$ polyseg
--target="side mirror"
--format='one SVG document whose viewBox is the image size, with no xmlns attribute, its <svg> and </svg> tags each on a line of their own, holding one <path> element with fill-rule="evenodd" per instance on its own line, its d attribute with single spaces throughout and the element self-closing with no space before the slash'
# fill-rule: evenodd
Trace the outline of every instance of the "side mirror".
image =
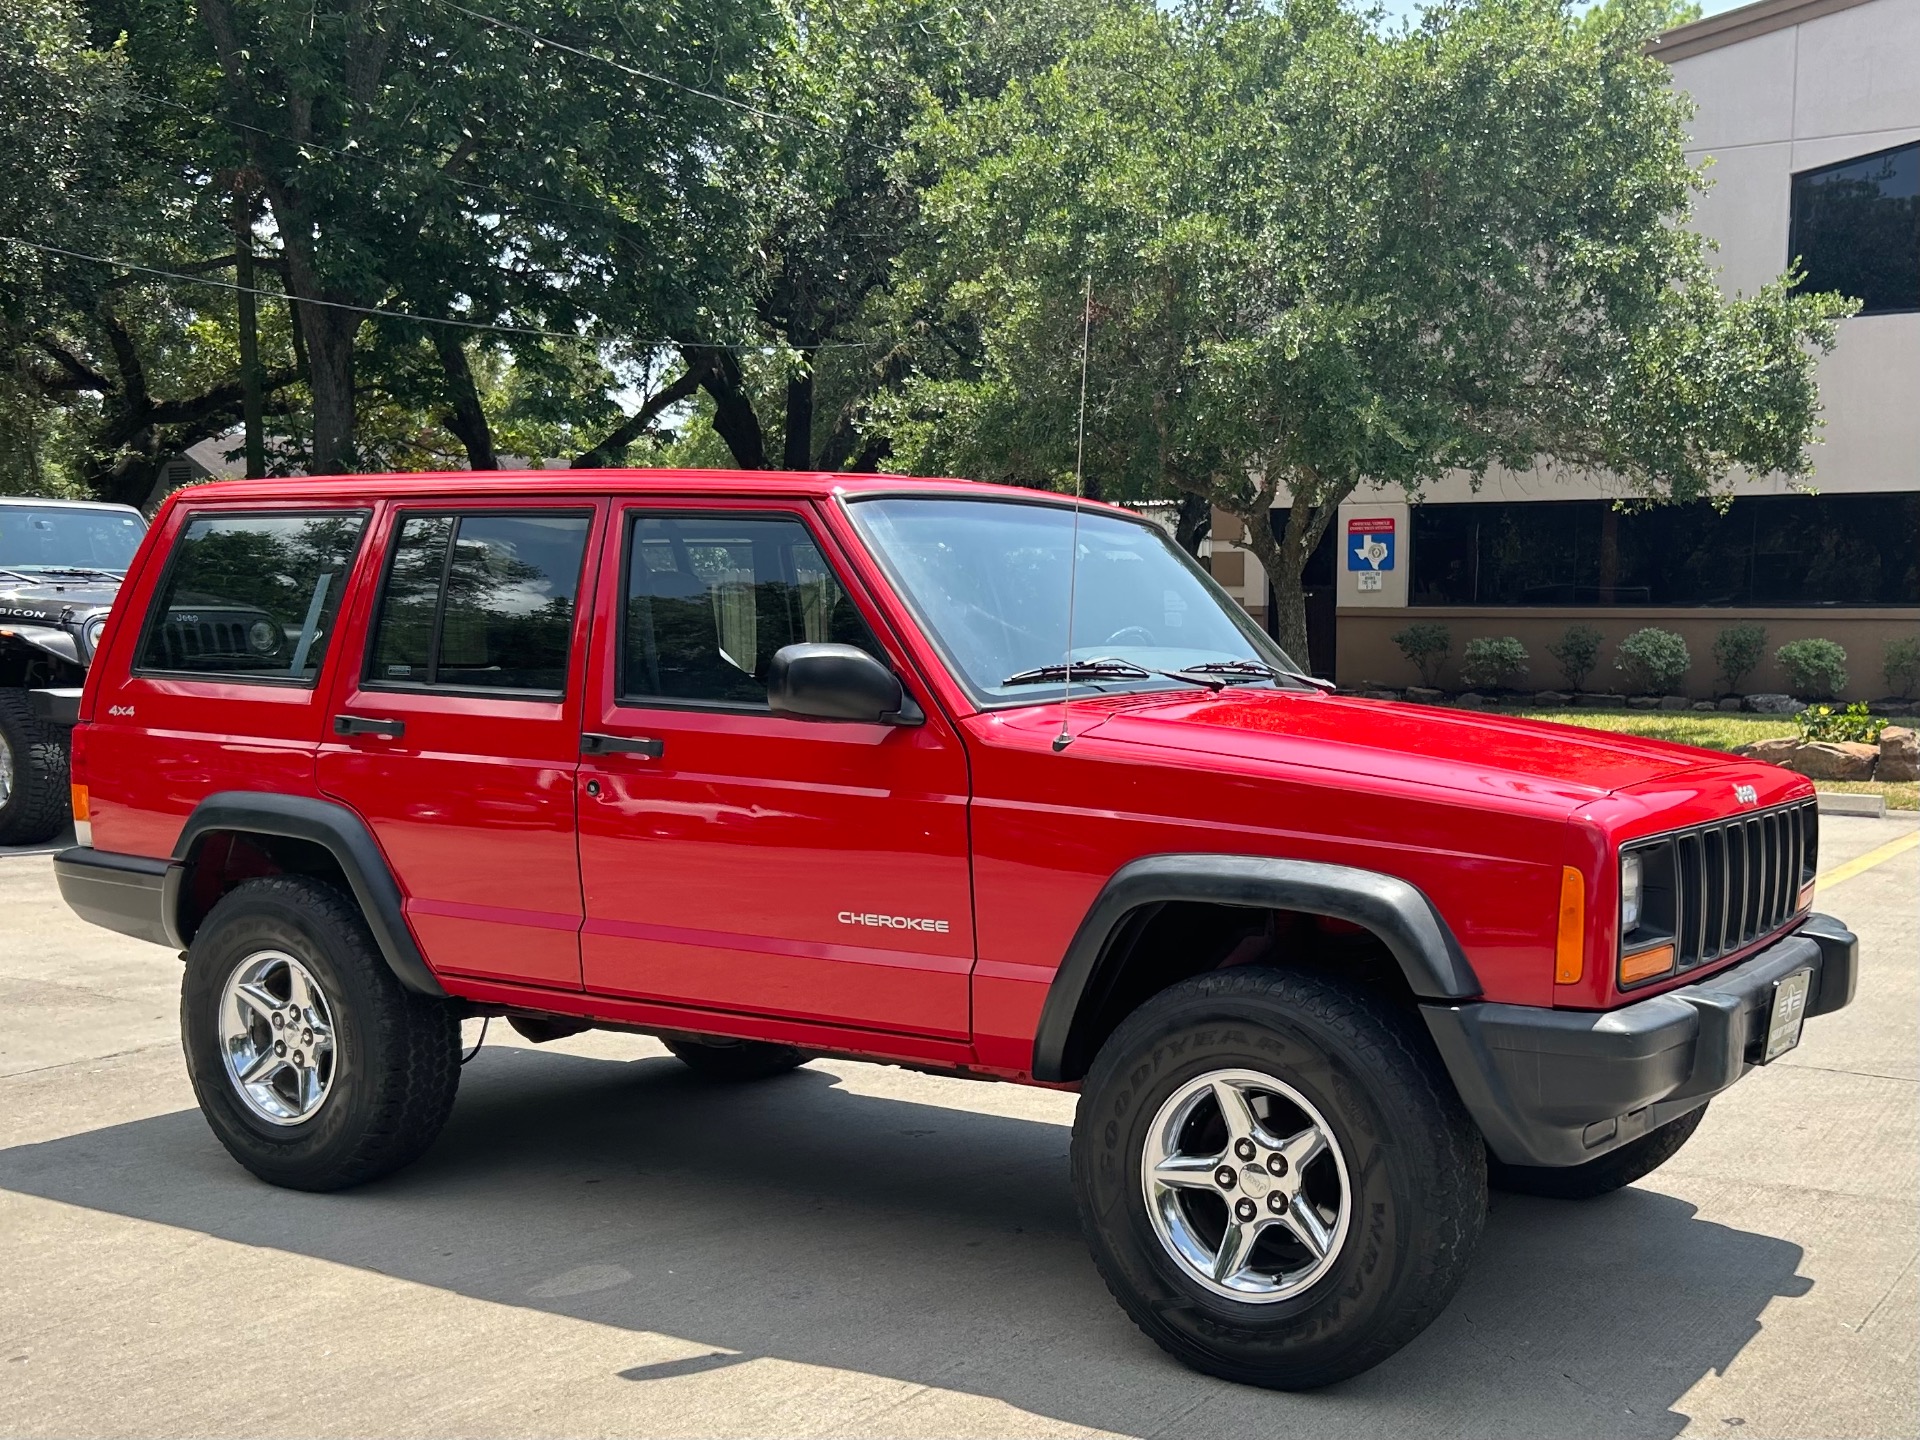
<svg viewBox="0 0 1920 1440">
<path fill-rule="evenodd" d="M 768 703 L 773 713 L 804 719 L 911 725 L 924 723 L 924 713 L 905 691 L 899 679 L 876 659 L 854 646 L 831 643 L 803 643 L 782 647 L 771 659 L 768 674 Z"/>
</svg>

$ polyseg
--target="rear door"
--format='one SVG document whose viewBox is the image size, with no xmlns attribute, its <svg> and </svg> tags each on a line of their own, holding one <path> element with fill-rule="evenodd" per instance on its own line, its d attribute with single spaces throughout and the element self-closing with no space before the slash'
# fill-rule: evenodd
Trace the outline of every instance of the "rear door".
<svg viewBox="0 0 1920 1440">
<path fill-rule="evenodd" d="M 435 970 L 569 989 L 580 987 L 578 936 L 582 915 L 575 831 L 575 787 L 590 566 L 604 503 L 543 500 L 515 505 L 393 504 L 379 529 L 383 567 L 376 597 L 347 638 L 358 663 L 342 667 L 317 768 L 321 790 L 353 808 L 372 828 L 406 896 L 406 916 Z"/>
</svg>

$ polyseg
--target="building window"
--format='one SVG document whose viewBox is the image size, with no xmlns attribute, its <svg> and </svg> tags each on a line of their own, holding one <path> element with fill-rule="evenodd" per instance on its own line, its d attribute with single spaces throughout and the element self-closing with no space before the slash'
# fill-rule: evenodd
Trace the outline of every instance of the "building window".
<svg viewBox="0 0 1920 1440">
<path fill-rule="evenodd" d="M 1607 500 L 1426 504 L 1411 507 L 1411 604 L 1418 606 L 1495 606 L 1816 607 L 1920 605 L 1920 558 L 1912 539 L 1920 530 L 1920 492 L 1881 494 L 1764 496 L 1739 499 L 1723 514 L 1704 503 L 1620 513 Z"/>
<path fill-rule="evenodd" d="M 1909 144 L 1793 176 L 1792 182 L 1790 258 L 1798 257 L 1806 273 L 1798 289 L 1810 292 L 1835 291 L 1862 301 L 1862 314 L 1920 310 L 1920 144 Z"/>
</svg>

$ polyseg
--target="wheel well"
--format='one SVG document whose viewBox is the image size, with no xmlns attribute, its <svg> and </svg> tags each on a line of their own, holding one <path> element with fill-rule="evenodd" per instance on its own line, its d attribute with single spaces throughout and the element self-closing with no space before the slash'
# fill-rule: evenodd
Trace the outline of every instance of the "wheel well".
<svg viewBox="0 0 1920 1440">
<path fill-rule="evenodd" d="M 1264 965 L 1319 974 L 1358 986 L 1397 1005 L 1414 1006 L 1417 1000 L 1390 948 L 1378 935 L 1354 923 L 1305 911 L 1202 902 L 1178 901 L 1145 905 L 1127 915 L 1115 933 L 1077 1007 L 1063 1057 L 1063 1081 L 1083 1078 L 1102 1044 L 1132 1011 L 1162 990 L 1203 972 L 1243 965 Z"/>
<path fill-rule="evenodd" d="M 203 919 L 226 893 L 247 880 L 271 875 L 296 874 L 322 879 L 342 890 L 350 902 L 357 904 L 349 878 L 334 853 L 322 844 L 302 838 L 233 830 L 215 830 L 199 835 L 185 861 L 186 875 L 180 890 L 177 924 L 180 937 L 189 942 Z"/>
</svg>

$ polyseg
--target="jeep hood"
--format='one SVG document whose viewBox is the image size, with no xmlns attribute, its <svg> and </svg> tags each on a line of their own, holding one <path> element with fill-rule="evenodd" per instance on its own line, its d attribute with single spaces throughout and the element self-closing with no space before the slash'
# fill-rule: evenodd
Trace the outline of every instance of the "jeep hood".
<svg viewBox="0 0 1920 1440">
<path fill-rule="evenodd" d="M 111 606 L 118 590 L 118 585 L 99 581 L 28 581 L 12 578 L 0 568 L 0 623 L 10 620 L 58 627 L 72 617 Z"/>
<path fill-rule="evenodd" d="M 1544 801 L 1577 804 L 1633 785 L 1729 758 L 1717 752 L 1550 723 L 1428 706 L 1292 691 L 1231 688 L 1210 696 L 1142 696 L 1139 703 L 1119 708 L 1089 732 L 1102 743 L 1190 751 L 1233 765 L 1240 761 L 1315 769 L 1455 790 L 1497 791 Z"/>
</svg>

